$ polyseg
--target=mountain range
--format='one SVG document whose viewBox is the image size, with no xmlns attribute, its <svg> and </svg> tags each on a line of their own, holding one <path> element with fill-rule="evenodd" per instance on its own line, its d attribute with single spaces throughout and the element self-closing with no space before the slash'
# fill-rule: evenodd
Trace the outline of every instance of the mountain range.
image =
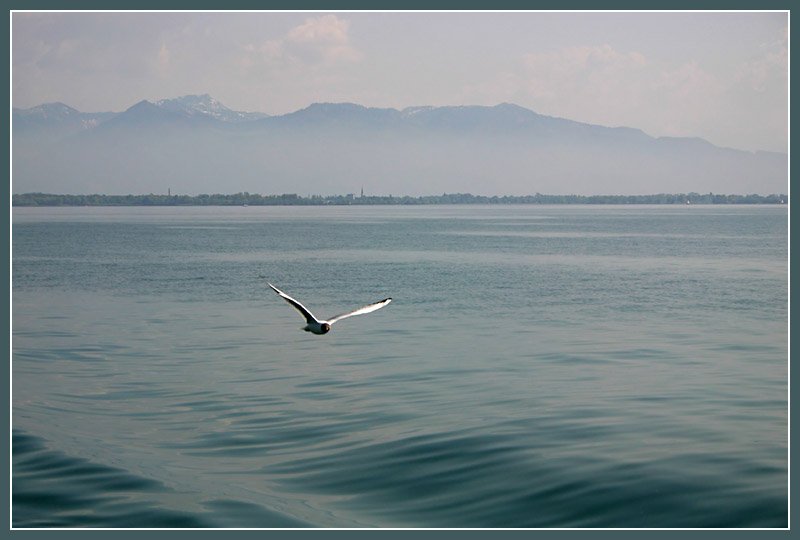
<svg viewBox="0 0 800 540">
<path fill-rule="evenodd" d="M 60 102 L 12 110 L 12 192 L 137 194 L 150 193 L 230 193 L 234 192 L 320 194 L 358 192 L 362 187 L 371 194 L 425 195 L 446 192 L 522 195 L 538 193 L 583 194 L 639 194 L 673 192 L 786 193 L 788 186 L 788 155 L 721 148 L 699 138 L 653 137 L 636 128 L 599 126 L 540 114 L 517 105 L 386 108 L 372 108 L 350 103 L 316 103 L 289 114 L 271 116 L 264 113 L 233 111 L 207 94 L 136 103 L 123 112 L 81 112 Z"/>
</svg>

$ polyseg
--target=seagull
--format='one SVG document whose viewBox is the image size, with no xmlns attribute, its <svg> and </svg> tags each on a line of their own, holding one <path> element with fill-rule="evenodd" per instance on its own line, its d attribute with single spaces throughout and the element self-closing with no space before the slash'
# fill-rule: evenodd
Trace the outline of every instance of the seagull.
<svg viewBox="0 0 800 540">
<path fill-rule="evenodd" d="M 327 320 L 319 320 L 304 306 L 296 300 L 283 292 L 267 281 L 268 285 L 280 296 L 295 308 L 306 318 L 307 324 L 302 329 L 313 334 L 322 335 L 328 333 L 331 329 L 331 325 L 340 320 L 353 316 L 369 313 L 379 309 L 387 305 L 392 301 L 391 297 L 379 301 L 362 307 L 355 310 L 337 315 Z"/>
</svg>

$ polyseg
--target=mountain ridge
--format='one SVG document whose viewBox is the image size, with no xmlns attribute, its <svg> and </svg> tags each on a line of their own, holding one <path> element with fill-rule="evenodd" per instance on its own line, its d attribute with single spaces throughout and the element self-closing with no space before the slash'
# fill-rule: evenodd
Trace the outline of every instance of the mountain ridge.
<svg viewBox="0 0 800 540">
<path fill-rule="evenodd" d="M 487 117 L 501 113 L 506 123 L 497 122 L 496 128 L 508 128 L 534 122 L 569 124 L 583 130 L 611 130 L 633 136 L 673 142 L 678 141 L 695 144 L 701 142 L 716 148 L 751 153 L 785 154 L 786 153 L 764 150 L 751 150 L 720 146 L 700 137 L 692 136 L 651 136 L 639 128 L 628 126 L 608 126 L 559 117 L 544 115 L 514 103 L 504 102 L 494 105 L 477 105 L 413 106 L 400 109 L 385 107 L 372 107 L 350 102 L 314 102 L 303 108 L 279 115 L 270 115 L 266 113 L 238 111 L 227 107 L 207 93 L 203 94 L 191 94 L 152 101 L 144 99 L 119 112 L 88 112 L 80 111 L 62 102 L 45 103 L 28 108 L 12 107 L 12 118 L 17 122 L 35 119 L 39 125 L 49 121 L 62 122 L 68 117 L 85 119 L 80 129 L 91 129 L 120 116 L 133 114 L 147 107 L 149 116 L 154 117 L 155 111 L 163 111 L 166 120 L 174 113 L 173 121 L 180 117 L 213 119 L 223 123 L 253 123 L 267 125 L 272 122 L 302 119 L 303 120 L 329 121 L 359 114 L 362 119 L 367 115 L 386 120 L 420 122 L 420 118 L 461 116 L 460 121 L 450 125 L 454 128 L 467 128 L 478 123 L 476 116 L 482 115 Z M 472 115 L 471 119 L 464 117 Z"/>
<path fill-rule="evenodd" d="M 568 122 L 579 125 L 613 129 L 632 130 L 643 133 L 637 128 L 622 126 L 603 126 L 557 117 L 547 116 L 515 104 L 506 102 L 491 106 L 474 105 L 416 106 L 399 109 L 367 106 L 351 102 L 314 102 L 303 108 L 280 115 L 269 115 L 265 113 L 236 111 L 228 108 L 208 94 L 186 95 L 175 98 L 162 99 L 155 101 L 141 100 L 123 111 L 114 113 L 105 112 L 101 113 L 83 112 L 60 102 L 38 105 L 27 109 L 13 108 L 14 116 L 19 118 L 39 113 L 44 109 L 57 105 L 64 111 L 61 115 L 103 115 L 108 119 L 135 111 L 149 104 L 168 114 L 172 112 L 187 116 L 204 116 L 226 122 L 256 121 L 308 117 L 323 119 L 341 117 L 346 114 L 372 114 L 377 113 L 393 119 L 408 119 L 427 114 L 441 115 L 448 114 L 490 113 L 503 112 L 509 117 L 507 113 L 512 112 L 517 115 L 517 122 L 521 121 L 520 115 L 526 115 L 526 120 L 537 119 Z"/>
<path fill-rule="evenodd" d="M 780 192 L 786 190 L 788 155 L 723 148 L 698 137 L 654 137 L 637 128 L 603 126 L 543 115 L 510 102 L 493 105 L 414 106 L 401 109 L 372 107 L 346 102 L 319 102 L 286 114 L 272 116 L 234 111 L 205 93 L 155 101 L 141 100 L 119 113 L 83 113 L 61 102 L 12 111 L 13 180 L 24 192 L 87 192 L 132 191 L 131 186 L 156 192 L 166 183 L 183 192 L 296 192 L 301 185 L 304 193 L 352 192 L 362 184 L 388 186 L 381 191 L 415 194 L 434 192 L 484 192 L 489 185 L 492 191 L 512 194 L 570 191 L 578 194 L 664 192 Z"/>
</svg>

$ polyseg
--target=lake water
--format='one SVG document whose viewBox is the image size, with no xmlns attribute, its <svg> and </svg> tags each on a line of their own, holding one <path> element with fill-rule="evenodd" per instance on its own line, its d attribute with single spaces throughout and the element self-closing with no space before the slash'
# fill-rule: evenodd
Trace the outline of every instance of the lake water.
<svg viewBox="0 0 800 540">
<path fill-rule="evenodd" d="M 786 206 L 480 206 L 394 207 L 14 208 L 12 216 L 12 526 L 17 527 L 334 527 L 451 528 L 788 527 L 788 219 Z M 395 301 L 378 312 L 341 321 L 324 337 L 302 332 L 303 318 L 265 285 L 266 278 L 324 317 L 391 296 Z"/>
</svg>

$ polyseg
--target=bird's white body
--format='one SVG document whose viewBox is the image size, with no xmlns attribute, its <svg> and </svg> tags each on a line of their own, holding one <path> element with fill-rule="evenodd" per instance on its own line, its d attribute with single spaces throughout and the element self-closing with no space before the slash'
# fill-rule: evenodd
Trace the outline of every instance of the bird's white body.
<svg viewBox="0 0 800 540">
<path fill-rule="evenodd" d="M 332 324 L 342 319 L 357 315 L 369 313 L 385 306 L 392 301 L 392 298 L 386 298 L 378 302 L 373 303 L 352 311 L 335 316 L 327 320 L 319 320 L 304 306 L 296 300 L 278 289 L 270 283 L 268 284 L 271 288 L 305 317 L 307 324 L 302 329 L 317 335 L 322 335 L 328 333 L 331 329 Z"/>
<path fill-rule="evenodd" d="M 301 328 L 305 331 L 320 335 L 327 333 L 330 329 L 330 325 L 325 321 L 311 321 L 307 325 Z"/>
</svg>

